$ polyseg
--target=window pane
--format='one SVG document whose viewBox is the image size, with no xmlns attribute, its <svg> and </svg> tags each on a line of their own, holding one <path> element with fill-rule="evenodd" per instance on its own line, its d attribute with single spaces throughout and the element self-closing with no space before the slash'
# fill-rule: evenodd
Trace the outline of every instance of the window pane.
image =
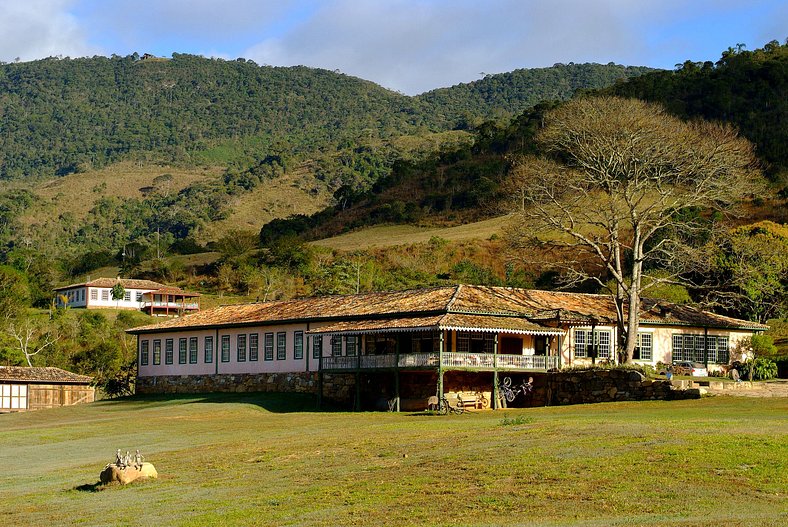
<svg viewBox="0 0 788 527">
<path fill-rule="evenodd" d="M 230 362 L 230 335 L 225 335 L 221 337 L 221 362 Z"/>
<path fill-rule="evenodd" d="M 264 360 L 270 361 L 274 359 L 274 333 L 265 333 L 264 350 Z"/>
<path fill-rule="evenodd" d="M 187 360 L 187 338 L 179 338 L 179 364 L 185 364 Z"/>
<path fill-rule="evenodd" d="M 204 363 L 213 363 L 213 354 L 214 344 L 212 336 L 206 336 L 204 340 Z"/>
<path fill-rule="evenodd" d="M 717 342 L 717 359 L 718 363 L 724 364 L 728 364 L 730 360 L 729 343 L 728 337 L 718 337 Z"/>
<path fill-rule="evenodd" d="M 706 343 L 707 349 L 706 354 L 707 352 L 707 359 L 709 363 L 717 363 L 717 337 L 713 336 L 709 336 Z"/>
<path fill-rule="evenodd" d="M 296 331 L 294 334 L 294 360 L 303 360 L 304 356 L 303 344 L 304 342 L 303 335 L 303 331 Z"/>
<path fill-rule="evenodd" d="M 347 356 L 356 356 L 357 340 L 356 336 L 346 336 L 345 349 Z"/>
<path fill-rule="evenodd" d="M 189 341 L 189 364 L 196 364 L 198 360 L 198 337 L 191 337 Z"/>
<path fill-rule="evenodd" d="M 586 338 L 586 331 L 580 330 L 575 330 L 575 357 L 587 357 Z"/>
<path fill-rule="evenodd" d="M 638 346 L 636 350 L 636 359 L 639 360 L 649 361 L 652 360 L 652 335 L 649 333 L 638 333 Z"/>
<path fill-rule="evenodd" d="M 671 361 L 683 361 L 683 339 L 682 335 L 674 334 L 672 337 L 672 348 Z"/>
<path fill-rule="evenodd" d="M 149 340 L 145 340 L 141 342 L 141 355 L 140 359 L 141 365 L 146 366 L 149 362 Z"/>
<path fill-rule="evenodd" d="M 312 354 L 314 359 L 319 359 L 322 354 L 322 336 L 318 335 L 313 335 L 313 347 Z"/>
<path fill-rule="evenodd" d="M 259 350 L 258 352 L 259 344 L 259 334 L 255 333 L 249 334 L 249 361 L 258 361 L 259 355 Z"/>
<path fill-rule="evenodd" d="M 277 360 L 286 360 L 286 333 L 280 331 L 277 335 Z"/>
<path fill-rule="evenodd" d="M 159 365 L 161 362 L 161 340 L 153 340 L 153 361 L 154 365 Z"/>
<path fill-rule="evenodd" d="M 237 362 L 246 362 L 246 335 L 242 334 L 237 336 Z"/>
<path fill-rule="evenodd" d="M 173 364 L 173 357 L 174 343 L 173 339 L 166 339 L 165 344 L 165 364 Z"/>
<path fill-rule="evenodd" d="M 611 336 L 610 332 L 602 331 L 603 332 L 598 332 L 596 337 L 598 345 L 598 358 L 610 359 L 610 348 Z"/>
<path fill-rule="evenodd" d="M 332 356 L 342 356 L 342 338 L 339 336 L 332 336 L 331 338 Z"/>
</svg>

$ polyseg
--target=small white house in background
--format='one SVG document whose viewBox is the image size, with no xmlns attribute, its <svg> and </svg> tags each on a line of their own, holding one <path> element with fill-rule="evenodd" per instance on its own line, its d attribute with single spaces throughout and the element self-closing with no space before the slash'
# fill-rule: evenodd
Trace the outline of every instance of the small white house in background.
<svg viewBox="0 0 788 527">
<path fill-rule="evenodd" d="M 154 316 L 165 316 L 185 314 L 199 311 L 199 294 L 187 292 L 178 288 L 148 280 L 117 278 L 99 278 L 92 281 L 55 288 L 55 302 L 58 307 L 65 307 L 95 309 L 125 309 L 140 310 Z M 124 287 L 124 297 L 116 300 L 112 296 L 112 289 L 119 283 Z"/>
</svg>

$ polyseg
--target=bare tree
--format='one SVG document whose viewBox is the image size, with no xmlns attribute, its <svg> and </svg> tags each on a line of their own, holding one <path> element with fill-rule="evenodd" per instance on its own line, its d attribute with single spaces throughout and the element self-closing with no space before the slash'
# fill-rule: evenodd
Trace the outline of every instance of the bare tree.
<svg viewBox="0 0 788 527">
<path fill-rule="evenodd" d="M 576 99 L 548 113 L 537 140 L 550 158 L 519 157 L 506 187 L 510 209 L 519 220 L 509 234 L 514 248 L 536 247 L 551 251 L 568 284 L 593 280 L 612 294 L 616 308 L 620 361 L 631 361 L 637 341 L 641 295 L 649 288 L 675 280 L 677 273 L 662 274 L 660 278 L 643 282 L 644 270 L 651 266 L 674 270 L 678 248 L 699 225 L 696 217 L 682 213 L 693 208 L 730 211 L 738 201 L 752 191 L 759 178 L 752 145 L 728 126 L 709 122 L 685 122 L 668 115 L 660 106 L 636 100 L 605 97 Z M 613 290 L 606 286 L 606 277 L 612 278 Z"/>
<path fill-rule="evenodd" d="M 32 367 L 32 362 L 31 358 L 53 344 L 58 340 L 57 334 L 36 326 L 29 318 L 20 323 L 14 322 L 10 322 L 8 326 L 8 333 L 16 340 L 18 348 L 24 355 L 28 365 Z"/>
</svg>

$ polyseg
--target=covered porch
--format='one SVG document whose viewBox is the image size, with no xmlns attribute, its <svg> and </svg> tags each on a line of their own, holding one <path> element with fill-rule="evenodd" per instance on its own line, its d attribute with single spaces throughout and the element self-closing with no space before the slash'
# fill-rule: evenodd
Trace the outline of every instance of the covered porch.
<svg viewBox="0 0 788 527">
<path fill-rule="evenodd" d="M 180 316 L 199 311 L 199 300 L 200 294 L 187 292 L 175 287 L 165 287 L 154 291 L 146 292 L 142 295 L 142 310 L 146 313 L 152 316 Z"/>
<path fill-rule="evenodd" d="M 522 317 L 448 313 L 431 317 L 372 320 L 336 323 L 311 330 L 309 334 L 330 337 L 331 343 L 319 359 L 319 374 L 321 379 L 324 374 L 355 374 L 357 391 L 354 407 L 358 409 L 362 407 L 360 388 L 362 375 L 387 372 L 393 377 L 393 409 L 399 410 L 400 387 L 400 374 L 419 372 L 433 372 L 431 393 L 436 395 L 439 401 L 444 401 L 444 375 L 449 372 L 477 374 L 478 385 L 473 391 L 487 393 L 492 399 L 492 407 L 496 407 L 499 374 L 542 372 L 559 368 L 562 330 L 533 323 Z M 352 342 L 350 346 L 341 343 Z"/>
</svg>

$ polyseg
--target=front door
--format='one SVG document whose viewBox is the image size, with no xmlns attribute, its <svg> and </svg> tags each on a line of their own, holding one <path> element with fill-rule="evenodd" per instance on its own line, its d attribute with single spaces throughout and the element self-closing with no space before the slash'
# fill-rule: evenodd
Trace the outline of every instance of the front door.
<svg viewBox="0 0 788 527">
<path fill-rule="evenodd" d="M 501 340 L 501 353 L 504 354 L 522 355 L 523 351 L 523 339 L 514 337 L 503 337 Z"/>
<path fill-rule="evenodd" d="M 539 355 L 543 356 L 546 355 L 547 345 L 547 336 L 534 336 L 534 345 L 535 355 Z"/>
</svg>

